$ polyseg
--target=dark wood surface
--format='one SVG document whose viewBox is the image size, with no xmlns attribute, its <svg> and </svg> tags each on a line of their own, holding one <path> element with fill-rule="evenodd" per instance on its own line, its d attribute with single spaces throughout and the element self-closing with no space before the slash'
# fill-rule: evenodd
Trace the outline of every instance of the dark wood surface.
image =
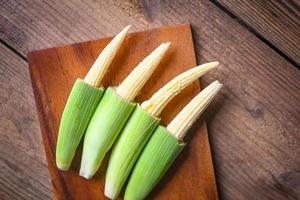
<svg viewBox="0 0 300 200">
<path fill-rule="evenodd" d="M 225 85 L 220 95 L 206 114 L 219 194 L 222 199 L 299 199 L 300 171 L 300 75 L 296 62 L 300 57 L 299 49 L 293 50 L 295 57 L 288 53 L 287 47 L 295 49 L 300 39 L 289 36 L 299 32 L 299 17 L 289 21 L 284 16 L 288 15 L 291 6 L 282 6 L 279 10 L 272 6 L 267 9 L 256 3 L 250 4 L 245 1 L 227 6 L 220 1 L 178 1 L 130 1 L 94 1 L 90 0 L 50 1 L 15 0 L 9 1 L 1 0 L 0 5 L 0 35 L 2 44 L 0 53 L 1 85 L 0 101 L 1 107 L 0 139 L 1 143 L 0 194 L 5 199 L 47 199 L 53 196 L 40 136 L 30 81 L 26 66 L 26 53 L 32 50 L 104 37 L 117 32 L 127 24 L 133 24 L 133 31 L 144 30 L 149 28 L 186 22 L 191 22 L 198 64 L 215 58 L 222 63 L 218 70 L 207 75 L 201 79 L 204 86 L 217 78 Z M 292 10 L 298 9 L 296 1 L 284 1 L 292 4 Z M 249 9 L 263 10 L 256 14 L 246 13 Z M 246 19 L 251 18 L 260 28 L 256 27 Z M 276 41 L 273 33 L 276 29 Z M 290 27 L 295 27 L 290 34 Z M 285 49 L 277 43 L 284 44 Z"/>
<path fill-rule="evenodd" d="M 50 199 L 52 196 L 52 188 L 47 168 L 47 163 L 45 159 L 43 146 L 34 102 L 27 63 L 18 57 L 11 51 L 2 44 L 0 44 L 0 54 L 1 80 L 0 95 L 1 101 L 0 108 L 1 112 L 0 125 L 0 144 L 1 148 L 0 159 L 0 195 L 2 199 Z"/>
<path fill-rule="evenodd" d="M 79 172 L 81 155 L 79 150 L 69 171 L 65 172 L 58 170 L 55 163 L 55 152 L 58 129 L 63 109 L 68 96 L 75 81 L 78 77 L 83 78 L 94 61 L 110 39 L 102 39 L 94 41 L 81 43 L 55 48 L 31 52 L 28 55 L 28 61 L 42 132 L 44 144 L 55 195 L 57 199 L 106 199 L 104 195 L 105 172 L 107 165 L 107 158 L 102 164 L 95 178 L 87 180 L 79 176 Z M 177 75 L 196 65 L 193 42 L 190 25 L 182 25 L 173 27 L 155 29 L 147 31 L 129 34 L 105 77 L 104 87 L 118 85 L 139 62 L 162 42 L 170 41 L 172 44 L 164 60 L 140 92 L 137 99 L 140 103 L 150 98 L 152 94 Z M 205 123 L 201 123 L 192 132 L 194 138 L 183 152 L 177 163 L 171 167 L 170 171 L 174 175 L 167 175 L 151 196 L 156 199 L 180 199 L 184 197 L 188 199 L 218 199 L 207 131 Z M 200 91 L 199 82 L 196 81 L 171 101 L 161 114 L 163 125 L 167 125 L 184 106 Z M 197 174 L 201 179 L 190 178 L 182 182 L 186 177 L 191 177 Z"/>
<path fill-rule="evenodd" d="M 300 66 L 300 58 L 299 54 L 300 50 L 300 27 L 300 0 L 293 0 L 289 1 L 285 0 L 265 0 L 267 1 L 255 0 L 250 1 L 246 0 L 215 0 L 221 5 L 225 7 L 228 13 L 240 18 L 241 25 L 244 23 L 252 33 L 253 33 L 273 47 L 279 53 L 290 61 Z"/>
</svg>

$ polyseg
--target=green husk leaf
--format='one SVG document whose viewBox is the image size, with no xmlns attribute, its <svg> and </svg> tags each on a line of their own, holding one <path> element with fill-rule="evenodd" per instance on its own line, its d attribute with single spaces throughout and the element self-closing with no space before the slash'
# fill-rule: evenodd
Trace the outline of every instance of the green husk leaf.
<svg viewBox="0 0 300 200">
<path fill-rule="evenodd" d="M 103 159 L 105 155 L 112 146 L 118 135 L 128 119 L 133 110 L 135 106 L 135 103 L 130 102 L 123 99 L 123 98 L 116 94 L 113 88 L 109 87 L 105 92 L 90 122 L 87 129 L 84 139 L 83 151 L 82 156 L 80 172 L 80 176 L 87 178 L 91 178 L 96 172 L 100 166 Z"/>
<path fill-rule="evenodd" d="M 76 149 L 96 108 L 104 91 L 104 88 L 96 88 L 86 83 L 79 79 L 77 79 L 72 89 L 69 97 L 66 104 L 63 112 L 59 130 L 58 139 L 56 149 L 56 163 L 58 168 L 62 170 L 68 170 L 75 154 Z"/>
<path fill-rule="evenodd" d="M 142 152 L 134 168 L 129 180 L 125 193 L 125 200 L 135 200 L 144 199 L 151 191 L 159 181 L 164 174 L 184 147 L 185 143 L 181 143 L 162 126 L 159 126 L 155 131 L 153 135 L 150 139 L 148 143 Z"/>
<path fill-rule="evenodd" d="M 195 121 L 210 103 L 223 85 L 217 81 L 215 81 L 207 87 L 191 100 L 171 122 L 166 128 L 159 126 L 156 130 L 143 151 L 134 168 L 125 192 L 125 199 L 133 200 L 145 198 L 155 186 L 179 154 L 185 144 L 182 144 L 178 141 L 183 141 L 187 131 Z"/>
<path fill-rule="evenodd" d="M 120 136 L 114 145 L 109 161 L 108 169 L 106 173 L 105 192 L 106 196 L 112 199 L 116 199 L 118 196 L 136 161 L 140 153 L 150 137 L 152 133 L 159 124 L 160 119 L 154 117 L 147 112 L 143 110 L 140 106 L 137 106 L 134 111 L 130 118 L 126 124 Z"/>
</svg>

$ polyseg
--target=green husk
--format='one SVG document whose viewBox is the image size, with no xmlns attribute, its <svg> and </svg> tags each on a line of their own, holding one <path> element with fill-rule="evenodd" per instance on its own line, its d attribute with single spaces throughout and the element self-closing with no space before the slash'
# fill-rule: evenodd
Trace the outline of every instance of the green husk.
<svg viewBox="0 0 300 200">
<path fill-rule="evenodd" d="M 184 147 L 186 145 L 183 143 L 179 143 L 179 141 L 170 133 L 163 126 L 159 126 L 156 130 L 143 151 L 134 168 L 125 192 L 125 200 L 135 200 L 144 199 L 151 191 L 159 181 L 164 174 Z"/>
<path fill-rule="evenodd" d="M 150 192 L 158 182 L 178 155 L 185 144 L 181 144 L 187 132 L 191 126 L 203 112 L 211 102 L 223 85 L 216 80 L 207 87 L 192 99 L 167 126 L 167 128 L 160 126 L 157 128 L 150 140 L 146 146 L 136 164 L 125 192 L 125 199 L 133 200 L 140 199 L 144 199 Z"/>
<path fill-rule="evenodd" d="M 169 48 L 170 43 L 163 43 L 158 47 L 149 55 L 140 62 L 122 82 L 119 86 L 114 89 L 110 88 L 106 91 L 96 110 L 88 127 L 87 130 L 84 141 L 80 175 L 88 179 L 94 175 L 98 169 L 106 153 L 112 146 L 118 135 L 129 117 L 135 106 L 135 104 L 131 103 L 154 71 L 162 59 Z"/>
<path fill-rule="evenodd" d="M 81 162 L 80 175 L 86 178 L 91 178 L 96 172 L 100 166 L 103 159 L 108 150 L 110 149 L 118 135 L 121 130 L 135 107 L 135 103 L 132 103 L 123 99 L 123 98 L 116 94 L 113 88 L 109 87 L 105 92 L 90 122 L 86 131 L 83 148 L 82 158 Z"/>
<path fill-rule="evenodd" d="M 150 125 L 154 123 L 155 118 L 159 116 L 161 112 L 171 99 L 183 90 L 184 88 L 204 74 L 218 66 L 219 62 L 210 62 L 190 69 L 178 75 L 174 78 L 158 91 L 149 99 L 136 108 L 135 112 L 127 123 L 119 139 L 115 144 L 110 158 L 106 176 L 105 193 L 106 196 L 113 199 L 117 198 L 123 185 L 127 178 L 135 162 L 154 129 L 158 124 L 158 120 L 151 130 L 149 130 Z"/>
<path fill-rule="evenodd" d="M 56 163 L 58 168 L 62 170 L 68 170 L 70 166 L 76 151 L 78 145 L 91 118 L 97 106 L 104 91 L 104 88 L 96 88 L 86 83 L 79 79 L 77 79 L 72 89 L 64 110 L 63 112 L 59 130 L 57 145 L 56 150 Z"/>
<path fill-rule="evenodd" d="M 105 195 L 111 199 L 115 199 L 117 198 L 139 155 L 152 133 L 158 125 L 160 120 L 152 115 L 145 111 L 138 105 L 135 109 L 132 115 L 126 124 L 120 136 L 117 141 L 114 145 L 109 161 L 108 168 L 106 174 L 105 191 Z"/>
<path fill-rule="evenodd" d="M 60 125 L 56 150 L 56 159 L 57 167 L 62 170 L 68 170 L 74 156 L 77 147 L 95 110 L 104 91 L 101 85 L 102 80 L 109 66 L 123 42 L 131 26 L 129 25 L 113 38 L 111 42 L 107 45 L 99 55 L 84 79 L 85 80 L 77 80 L 72 90 L 64 110 Z"/>
</svg>

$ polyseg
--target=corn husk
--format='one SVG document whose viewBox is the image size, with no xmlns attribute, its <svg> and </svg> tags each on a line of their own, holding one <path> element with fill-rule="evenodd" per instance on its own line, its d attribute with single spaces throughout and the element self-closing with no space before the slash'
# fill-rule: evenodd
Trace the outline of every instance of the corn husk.
<svg viewBox="0 0 300 200">
<path fill-rule="evenodd" d="M 162 126 L 159 126 L 156 130 L 140 156 L 135 166 L 131 176 L 125 192 L 124 200 L 138 200 L 143 199 L 146 197 L 159 181 L 173 162 L 179 153 L 181 152 L 185 145 L 184 143 L 180 143 L 173 135 Z"/>
<path fill-rule="evenodd" d="M 58 168 L 62 170 L 68 170 L 70 166 L 74 156 L 76 149 L 91 118 L 99 102 L 103 92 L 103 88 L 97 88 L 93 87 L 79 79 L 77 79 L 74 85 L 67 102 L 62 116 L 57 143 L 56 152 L 56 163 Z"/>
<path fill-rule="evenodd" d="M 155 128 L 158 126 L 160 119 L 154 117 L 145 111 L 138 105 L 135 110 L 126 125 L 120 136 L 116 142 L 113 149 L 110 157 L 109 162 L 108 168 L 106 173 L 105 192 L 106 196 L 112 199 L 116 199 L 120 192 L 139 155 Z"/>
<path fill-rule="evenodd" d="M 113 144 L 119 133 L 129 117 L 135 106 L 135 104 L 124 99 L 117 94 L 113 88 L 109 87 L 105 92 L 88 126 L 84 140 L 80 172 L 80 176 L 82 176 L 88 179 L 94 175 L 98 169 L 104 157 Z"/>
<path fill-rule="evenodd" d="M 115 90 L 111 89 L 107 92 L 106 92 L 94 114 L 90 123 L 88 126 L 84 140 L 82 159 L 80 171 L 80 175 L 88 179 L 92 177 L 100 166 L 104 156 L 112 146 L 125 123 L 128 120 L 129 116 L 133 110 L 135 104 L 131 103 L 142 87 L 156 68 L 164 56 L 170 45 L 169 43 L 163 43 L 141 62 L 125 79 Z M 131 109 L 122 110 L 125 106 Z M 110 96 L 105 100 L 106 94 Z M 112 97 L 118 101 L 111 100 Z"/>
<path fill-rule="evenodd" d="M 130 177 L 128 185 L 125 192 L 125 199 L 132 200 L 144 199 L 151 191 L 159 181 L 176 158 L 185 144 L 183 142 L 184 137 L 188 130 L 200 115 L 206 108 L 220 89 L 222 85 L 217 80 L 206 88 L 195 97 L 184 108 L 171 122 L 166 128 L 160 126 L 157 128 L 142 152 L 136 164 Z"/>
<path fill-rule="evenodd" d="M 108 168 L 106 175 L 105 191 L 105 195 L 110 198 L 113 199 L 117 198 L 135 162 L 144 146 L 152 133 L 158 124 L 159 120 L 158 116 L 170 100 L 178 94 L 186 87 L 201 76 L 218 66 L 218 62 L 211 62 L 190 69 L 182 73 L 174 78 L 158 91 L 148 100 L 142 103 L 141 107 L 137 106 L 133 114 L 130 119 L 126 124 L 118 140 L 114 145 L 110 158 Z"/>
<path fill-rule="evenodd" d="M 108 44 L 100 54 L 89 71 L 84 80 L 77 80 L 74 85 L 67 102 L 62 116 L 58 136 L 56 151 L 56 163 L 58 168 L 62 170 L 68 170 L 70 166 L 79 143 L 83 136 L 87 126 L 98 103 L 102 95 L 104 90 L 101 86 L 101 82 L 110 64 L 124 40 L 124 39 L 130 27 L 131 26 L 127 26 Z"/>
</svg>

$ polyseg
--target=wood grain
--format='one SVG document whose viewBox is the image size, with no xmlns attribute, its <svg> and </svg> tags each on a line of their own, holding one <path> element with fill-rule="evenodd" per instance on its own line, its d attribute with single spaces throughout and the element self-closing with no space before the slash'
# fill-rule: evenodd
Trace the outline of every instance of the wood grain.
<svg viewBox="0 0 300 200">
<path fill-rule="evenodd" d="M 296 1 L 273 0 L 263 1 L 258 0 L 250 1 L 242 0 L 244 1 L 236 0 L 215 0 L 225 7 L 231 12 L 235 14 L 238 18 L 240 20 L 246 24 L 262 37 L 275 47 L 279 49 L 299 66 L 300 66 L 300 42 L 299 38 L 300 34 L 300 2 L 296 0 Z"/>
<path fill-rule="evenodd" d="M 33 103 L 33 94 L 26 62 L 19 58 L 14 53 L 0 43 L 0 80 L 1 84 L 0 91 L 0 143 L 1 148 L 0 159 L 0 193 L 1 199 L 51 199 L 52 196 L 50 179 L 47 168 L 44 151 L 42 147 L 42 141 L 34 104 Z"/>
<path fill-rule="evenodd" d="M 34 91 L 38 109 L 45 149 L 48 160 L 48 165 L 54 186 L 54 193 L 58 199 L 104 199 L 104 183 L 107 160 L 104 163 L 95 178 L 91 180 L 86 180 L 78 175 L 80 165 L 79 161 L 81 156 L 78 154 L 74 161 L 70 171 L 66 172 L 59 171 L 55 164 L 55 151 L 58 128 L 63 108 L 71 88 L 77 77 L 83 78 L 101 50 L 105 47 L 110 40 L 110 38 L 95 41 L 75 44 L 62 47 L 30 52 L 28 58 Z M 105 77 L 104 85 L 118 85 L 141 60 L 162 42 L 170 41 L 172 45 L 166 57 L 142 90 L 137 98 L 139 102 L 146 100 L 156 91 L 178 74 L 196 65 L 190 25 L 182 25 L 174 27 L 156 29 L 143 32 L 130 34 L 111 67 Z M 194 140 L 184 153 L 185 155 L 176 166 L 172 168 L 173 175 L 167 176 L 158 189 L 160 191 L 152 194 L 154 199 L 218 199 L 217 194 L 210 150 L 206 128 L 206 126 L 203 122 L 194 132 Z M 170 103 L 162 113 L 162 124 L 166 125 L 187 103 L 195 95 L 200 91 L 199 82 L 195 82 L 176 97 Z M 198 179 L 188 179 L 182 182 L 185 177 L 191 177 L 197 174 Z"/>
<path fill-rule="evenodd" d="M 142 1 L 129 0 L 106 1 L 78 0 L 60 1 L 56 0 L 50 1 L 12 0 L 10 1 L 0 1 L 0 38 L 9 46 L 13 48 L 24 57 L 29 50 L 37 49 L 98 38 L 109 35 L 118 31 L 129 23 L 133 25 L 133 30 L 143 30 L 164 25 L 173 25 L 177 23 L 190 22 L 192 26 L 198 64 L 217 59 L 222 63 L 218 70 L 207 75 L 202 79 L 202 83 L 206 85 L 215 79 L 219 79 L 224 85 L 221 97 L 211 106 L 206 115 L 208 120 L 209 134 L 212 147 L 219 193 L 222 199 L 299 199 L 299 176 L 300 162 L 298 156 L 300 152 L 300 118 L 300 77 L 299 71 L 285 59 L 250 32 L 212 3 L 204 0 L 194 1 L 190 0 Z M 286 30 L 276 36 L 283 38 L 290 34 Z M 12 76 L 20 70 L 20 65 L 11 65 L 15 71 Z M 23 198 L 21 193 L 11 190 L 15 197 Z M 45 178 L 40 180 L 44 185 L 49 181 Z M 287 40 L 297 43 L 296 38 Z M 23 130 L 31 135 L 31 131 Z M 267 32 L 265 37 L 270 37 Z M 285 38 L 279 41 L 287 41 Z M 19 88 L 11 86 L 15 90 Z"/>
</svg>

